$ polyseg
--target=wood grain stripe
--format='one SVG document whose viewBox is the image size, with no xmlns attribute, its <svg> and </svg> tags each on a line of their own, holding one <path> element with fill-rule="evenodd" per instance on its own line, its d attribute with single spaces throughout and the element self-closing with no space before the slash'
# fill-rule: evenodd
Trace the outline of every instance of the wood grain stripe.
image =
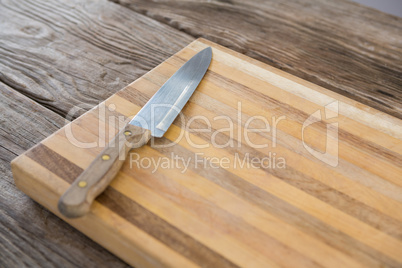
<svg viewBox="0 0 402 268">
<path fill-rule="evenodd" d="M 274 81 L 276 86 L 290 93 L 301 97 L 319 105 L 323 106 L 336 100 L 344 98 L 337 94 L 337 99 L 321 92 L 325 89 L 317 90 L 319 87 L 301 79 L 294 77 L 290 80 L 285 73 L 266 65 L 262 68 L 256 64 L 252 64 L 249 60 L 243 60 L 244 56 L 238 53 L 232 52 L 233 55 L 226 53 L 227 49 L 223 47 L 218 48 L 213 49 L 214 61 L 221 62 L 227 66 L 243 71 L 255 78 L 270 81 Z M 394 137 L 401 138 L 402 126 L 394 123 L 400 121 L 393 117 L 383 114 L 380 115 L 368 112 L 342 101 L 340 103 L 340 110 L 342 114 L 363 124 L 371 126 L 374 129 L 378 129 Z M 202 43 L 193 43 L 189 45 L 197 51 L 208 46 L 208 42 Z"/>
<path fill-rule="evenodd" d="M 273 215 L 274 215 L 286 222 L 290 223 L 306 233 L 324 241 L 327 244 L 346 254 L 351 254 L 367 265 L 379 265 L 386 262 L 389 266 L 397 267 L 399 263 L 353 238 L 341 232 L 337 229 L 318 219 L 310 215 L 305 211 L 298 208 L 292 205 L 280 198 L 262 189 L 243 179 L 237 175 L 225 169 L 219 169 L 211 168 L 209 165 L 206 167 L 194 164 L 194 153 L 179 145 L 175 145 L 175 148 L 169 147 L 158 150 L 168 157 L 173 153 L 177 153 L 187 159 L 191 159 L 190 168 L 195 173 L 205 178 L 245 200 L 254 204 Z M 161 138 L 157 143 L 158 145 L 172 142 L 165 138 Z M 222 177 L 226 178 L 221 181 Z M 400 229 L 400 225 L 396 227 Z"/>
<path fill-rule="evenodd" d="M 396 238 L 402 241 L 402 222 L 384 214 L 382 212 L 372 208 L 365 204 L 345 194 L 332 188 L 293 168 L 288 166 L 286 169 L 267 168 L 263 170 L 268 174 L 271 174 L 285 182 L 296 187 L 317 198 L 337 208 L 383 232 L 387 233 Z M 265 155 L 262 153 L 250 147 L 243 144 L 241 152 L 231 149 L 232 153 L 237 153 L 241 157 L 245 157 L 245 154 L 249 154 L 250 158 L 254 158 L 254 157 L 262 159 Z M 186 155 L 188 159 L 194 159 L 191 156 L 192 152 L 184 149 L 175 148 L 175 152 L 180 151 L 181 155 Z M 156 145 L 168 144 L 172 142 L 163 138 L 156 141 Z M 201 137 L 204 141 L 208 141 L 212 138 L 204 133 L 200 133 L 196 136 Z M 193 126 L 200 129 L 206 128 L 206 126 L 201 124 Z M 169 150 L 168 148 L 162 149 L 160 151 Z M 234 148 L 237 148 L 236 141 Z M 191 167 L 195 166 L 194 161 Z M 172 148 L 169 153 L 173 153 Z M 201 170 L 197 170 L 197 172 L 202 172 Z"/>
<path fill-rule="evenodd" d="M 212 193 L 202 195 L 205 190 L 199 180 L 201 179 L 188 173 L 184 174 L 190 177 L 180 179 L 178 174 L 170 176 L 161 174 L 156 174 L 152 172 L 154 166 L 149 167 L 151 168 L 135 170 L 135 179 L 146 187 L 155 191 L 157 189 L 160 195 L 176 204 L 179 207 L 187 211 L 192 217 L 205 224 L 214 228 L 214 232 L 218 232 L 224 234 L 230 234 L 232 238 L 261 255 L 267 261 L 272 261 L 276 263 L 280 266 L 293 265 L 299 265 L 311 267 L 321 267 L 320 262 L 327 262 L 327 266 L 330 261 L 321 259 L 310 259 L 313 255 L 303 254 L 299 252 L 300 248 L 292 247 L 276 239 L 271 235 L 263 231 L 264 227 L 251 224 L 248 219 L 244 219 L 242 214 L 235 211 L 228 211 L 221 207 L 210 200 Z M 148 146 L 141 149 L 141 156 L 159 158 L 159 156 Z M 122 170 L 127 175 L 133 176 L 133 170 L 127 167 Z M 226 194 L 220 189 L 218 189 L 220 195 L 224 196 Z M 190 190 L 187 185 L 197 185 Z M 344 263 L 353 263 L 353 260 L 349 260 Z M 231 203 L 239 205 L 238 203 Z M 181 184 L 182 181 L 185 185 Z"/>
<path fill-rule="evenodd" d="M 205 265 L 209 267 L 239 267 L 217 253 L 211 250 L 196 240 L 144 208 L 140 205 L 112 188 L 108 187 L 106 191 L 97 199 L 102 205 L 113 211 L 139 228 L 170 247 L 179 253 L 200 265 Z M 83 170 L 68 160 L 53 151 L 41 143 L 26 154 L 26 155 L 36 162 L 66 181 L 71 184 L 74 180 Z M 60 170 L 60 166 L 67 167 Z"/>
<path fill-rule="evenodd" d="M 310 214 L 323 220 L 327 223 L 341 230 L 372 247 L 397 259 L 400 259 L 397 248 L 400 242 L 373 228 L 364 223 L 357 220 L 350 216 L 307 194 L 303 191 L 297 188 L 293 187 L 273 176 L 267 176 L 261 169 L 234 169 L 230 166 L 229 170 L 236 173 L 240 176 L 265 190 L 273 193 L 279 197 L 304 210 L 308 211 Z M 219 157 L 228 157 L 230 161 L 234 161 L 232 155 L 222 150 L 218 150 L 211 148 L 202 150 L 205 158 L 214 156 Z M 170 129 L 164 136 L 174 141 L 178 137 L 180 130 L 173 124 Z M 189 149 L 193 147 L 186 143 L 185 139 L 181 139 L 178 143 Z M 193 141 L 198 139 L 193 135 L 189 134 Z M 372 234 L 371 236 L 363 235 L 363 231 Z M 381 247 L 377 240 L 381 240 Z M 389 243 L 385 248 L 385 243 Z M 347 226 L 344 222 L 348 222 Z M 269 179 L 269 184 L 266 183 Z"/>
<path fill-rule="evenodd" d="M 120 94 L 125 96 L 123 97 L 130 99 L 130 98 L 129 94 L 126 94 L 122 92 Z M 132 102 L 135 102 L 135 99 L 137 98 L 133 97 L 131 99 Z M 392 213 L 393 217 L 394 216 L 399 214 Z M 142 104 L 137 104 L 140 105 Z"/>
<path fill-rule="evenodd" d="M 279 104 L 287 106 L 279 114 L 298 118 L 303 123 L 307 116 L 300 117 L 300 113 L 310 115 L 315 111 L 323 107 L 299 96 L 291 94 L 265 80 L 260 79 L 226 65 L 214 63 L 208 72 L 208 80 L 201 84 L 204 91 L 208 92 L 208 88 L 213 88 L 213 92 L 223 90 L 230 94 L 223 98 L 218 99 L 222 102 L 227 102 L 239 100 L 249 100 L 253 103 L 257 103 L 262 107 L 272 106 L 275 107 Z M 356 136 L 364 136 L 370 139 L 369 141 L 381 144 L 383 141 L 386 145 L 390 140 L 395 142 L 391 144 L 398 147 L 393 149 L 401 148 L 398 138 L 392 138 L 377 128 L 365 125 L 348 117 L 348 120 L 342 120 L 342 127 L 348 132 Z M 180 53 L 172 58 L 161 64 L 161 66 L 174 66 L 172 67 L 160 68 L 159 72 L 150 73 L 144 76 L 144 78 L 159 85 L 160 81 L 163 81 L 172 74 L 171 72 L 182 65 L 192 55 L 188 53 Z M 289 108 L 296 111 L 296 113 L 289 113 L 284 112 Z M 394 124 L 401 124 L 398 119 Z M 378 139 L 380 135 L 384 139 Z M 346 117 L 341 114 L 340 118 Z M 269 111 L 263 109 L 264 113 Z M 208 86 L 203 88 L 202 85 Z M 370 132 L 366 133 L 368 129 Z"/>
<path fill-rule="evenodd" d="M 384 147 L 379 147 L 370 141 L 367 141 L 343 130 L 344 122 L 339 127 L 339 136 L 340 140 L 339 147 L 339 156 L 349 162 L 378 176 L 384 177 L 392 183 L 396 185 L 402 186 L 402 182 L 396 178 L 401 171 L 402 164 L 400 155 L 397 149 L 400 143 L 395 142 L 390 148 L 395 148 L 395 153 Z M 296 127 L 292 121 L 293 135 L 297 134 L 296 138 L 301 139 L 301 124 L 308 118 L 308 114 L 300 110 L 296 110 L 288 105 L 280 102 L 276 100 L 272 100 L 271 109 L 276 110 L 280 109 L 281 112 L 276 114 L 277 117 L 286 115 L 288 120 L 298 122 Z M 145 93 L 150 97 L 165 80 L 165 79 L 159 79 L 160 83 L 155 84 L 155 82 L 145 83 L 141 82 L 140 85 L 132 84 L 133 92 L 138 93 Z M 237 115 L 236 111 L 229 111 L 225 112 L 221 110 L 225 107 L 222 103 L 212 104 L 211 101 L 217 102 L 213 96 L 208 99 L 199 100 L 196 105 L 203 105 L 209 107 L 220 107 L 220 112 L 229 115 Z M 325 137 L 326 129 L 325 120 L 321 123 L 316 123 L 311 127 L 317 131 L 316 137 Z M 195 92 L 193 99 L 202 94 L 204 88 L 202 82 L 198 90 L 200 91 Z M 269 112 L 265 108 L 261 107 L 260 112 L 264 110 L 264 116 L 270 118 L 275 115 L 269 116 Z M 131 99 L 132 102 L 141 106 L 144 104 L 135 102 L 136 96 Z M 158 74 L 152 76 L 152 80 L 155 81 Z M 256 95 L 254 99 L 261 99 L 261 96 Z M 343 117 L 338 119 L 342 122 L 346 121 Z M 350 138 L 354 143 L 344 141 Z M 228 99 L 233 99 L 235 95 L 228 97 Z M 117 94 L 124 94 L 129 91 L 125 91 Z M 298 114 L 298 118 L 291 118 Z M 212 114 L 216 114 L 216 111 L 211 111 Z M 278 139 L 281 140 L 281 136 L 277 135 Z M 244 105 L 243 110 L 248 109 Z M 382 140 L 389 140 L 384 137 Z M 282 142 L 286 144 L 287 140 Z M 280 123 L 278 128 L 281 129 Z M 151 86 L 153 90 L 149 90 Z M 253 96 L 251 93 L 247 95 Z M 226 96 L 221 99 L 226 99 Z M 291 111 L 288 116 L 288 111 Z M 357 157 L 361 155 L 364 157 Z"/>
<path fill-rule="evenodd" d="M 368 251 L 370 252 L 370 256 L 376 256 L 377 260 L 378 259 L 383 261 L 381 262 L 392 263 L 392 260 L 384 260 L 384 256 L 379 255 L 377 251 L 376 253 L 369 251 L 372 249 L 367 248 L 363 251 Z M 217 178 L 221 177 L 222 173 L 221 175 L 217 174 L 215 174 L 209 170 L 208 169 L 205 173 L 203 170 L 198 170 L 196 171 L 202 174 L 206 177 L 208 177 L 207 174 L 212 173 L 212 178 Z M 294 215 L 298 215 L 303 212 L 299 211 L 295 212 L 296 211 L 293 211 L 289 214 Z M 180 155 L 186 156 L 186 153 L 180 150 L 177 152 L 181 154 Z M 349 241 L 348 244 L 355 245 L 356 245 L 356 241 L 354 242 Z M 320 230 L 323 229 L 328 229 L 328 227 L 324 228 L 322 226 L 316 229 Z M 321 239 L 326 236 L 322 233 L 320 237 Z M 245 189 L 249 188 L 244 185 L 240 185 Z M 238 185 L 238 182 L 233 182 L 234 185 Z M 310 218 L 309 220 L 306 220 L 306 222 L 311 222 Z M 348 248 L 348 252 L 354 250 L 349 249 Z M 95 150 L 94 155 L 95 156 L 97 152 Z M 257 191 L 256 190 L 255 188 L 252 192 L 253 192 Z M 224 177 L 228 177 L 228 175 L 224 175 Z M 359 253 L 363 255 L 366 253 Z M 345 239 L 343 238 L 342 237 L 341 241 Z M 249 199 L 252 196 L 248 196 Z M 283 206 L 277 206 L 281 208 Z M 339 231 L 335 231 L 336 234 Z M 335 239 L 331 238 L 331 241 Z M 177 145 L 174 147 L 177 148 Z M 267 199 L 269 198 L 263 197 Z"/>
<path fill-rule="evenodd" d="M 184 267 L 199 267 L 199 266 L 182 256 L 136 227 L 110 210 L 95 201 L 92 208 L 92 212 L 86 217 L 76 220 L 67 220 L 71 225 L 87 235 L 97 243 L 108 242 L 104 247 L 135 267 L 158 267 L 162 268 L 167 266 L 171 267 L 175 266 Z M 57 204 L 58 198 L 70 184 L 35 161 L 23 154 L 16 162 L 23 162 L 27 170 L 35 170 L 35 177 L 36 183 L 27 187 L 23 184 L 21 185 L 18 180 L 16 182 L 26 194 L 32 195 L 46 188 L 46 194 L 42 194 L 35 197 L 35 201 L 41 203 L 45 202 L 49 204 L 49 208 L 56 216 L 62 217 L 57 209 Z M 172 258 L 161 258 L 158 256 L 169 256 Z M 21 177 L 28 176 L 25 172 Z M 124 242 L 121 240 L 123 234 L 124 236 Z"/>
<path fill-rule="evenodd" d="M 360 198 L 365 197 L 365 195 L 357 194 L 359 190 L 355 188 L 361 186 L 357 185 L 354 189 L 350 187 L 350 180 L 328 169 L 328 167 L 324 167 L 318 164 L 314 164 L 314 168 L 309 168 L 313 164 L 305 159 L 296 158 L 297 153 L 288 150 L 289 154 L 287 154 L 288 166 L 293 165 L 290 161 L 293 159 L 297 159 L 294 165 L 296 168 L 307 174 L 326 183 L 331 182 L 331 187 L 337 187 L 342 180 L 349 185 L 346 189 L 348 193 Z M 139 92 L 140 85 L 136 86 L 133 85 L 129 88 L 134 88 L 138 91 L 130 91 L 128 90 L 117 93 L 125 99 L 127 99 L 139 106 L 144 105 L 138 101 L 141 99 L 146 99 L 141 92 Z M 378 205 L 385 201 L 382 196 L 375 200 L 371 199 L 365 199 L 371 202 L 371 205 L 377 208 L 387 209 L 391 209 L 387 215 L 394 217 L 398 217 L 398 214 L 393 211 L 392 212 L 393 206 L 401 207 L 401 204 L 392 201 L 388 201 L 395 205 L 391 206 Z M 186 106 L 191 107 L 191 113 L 188 112 L 190 109 L 184 108 L 183 113 L 188 121 L 187 115 L 188 116 L 200 114 L 207 115 L 209 110 L 197 110 L 197 108 L 192 102 Z M 402 193 L 402 189 L 394 185 L 390 184 L 386 190 L 381 192 L 387 195 L 398 198 Z M 330 173 L 335 177 L 337 177 L 338 181 L 328 180 L 324 177 L 320 175 L 325 173 Z M 278 152 L 279 155 L 283 155 L 287 151 L 280 145 L 278 150 L 270 150 Z M 180 127 L 182 123 L 179 118 L 174 124 Z M 370 178 L 376 179 L 371 174 L 371 177 L 365 178 L 366 186 Z M 204 137 L 203 141 L 210 142 L 211 137 Z M 260 143 L 271 143 L 270 139 L 265 139 Z M 349 165 L 351 164 L 341 162 L 340 166 L 343 165 Z M 370 191 L 369 187 L 368 189 L 360 190 L 364 192 Z M 287 139 L 284 146 L 292 140 Z M 205 101 L 203 105 L 207 107 L 209 106 Z M 291 149 L 295 150 L 295 146 L 293 143 Z M 222 141 L 222 144 L 226 142 L 228 137 L 225 138 L 227 139 Z M 193 126 L 203 128 L 204 126 Z M 347 167 L 350 173 L 351 168 Z M 224 105 L 220 105 L 222 110 Z M 323 170 L 320 172 L 315 172 L 318 170 Z M 373 190 L 371 194 L 376 194 Z M 401 190 L 398 195 L 398 189 Z M 310 160 L 314 160 L 311 156 Z M 382 183 L 382 187 L 384 187 L 384 183 Z M 396 194 L 392 195 L 393 191 Z M 402 217 L 397 218 L 402 220 Z M 392 191 L 389 190 L 393 187 Z M 202 103 L 200 100 L 198 103 Z M 300 148 L 299 151 L 304 148 Z M 305 161 L 302 163 L 299 161 Z"/>
<path fill-rule="evenodd" d="M 144 231 L 162 242 L 192 261 L 200 265 L 204 265 L 207 267 L 238 267 L 238 266 L 196 240 L 162 219 L 139 204 L 123 195 L 119 192 L 110 187 L 97 199 L 102 205 L 107 204 L 107 207 Z"/>
<path fill-rule="evenodd" d="M 168 200 L 162 200 L 152 191 L 145 188 L 138 184 L 132 185 L 134 181 L 132 178 L 125 178 L 122 180 L 116 180 L 121 184 L 112 183 L 114 188 L 123 194 L 134 199 L 138 202 L 141 201 L 142 206 L 147 206 L 148 210 L 152 211 L 167 220 L 174 225 L 185 231 L 196 235 L 197 240 L 201 241 L 208 246 L 226 254 L 225 256 L 230 256 L 233 261 L 244 265 L 251 262 L 256 266 L 260 266 L 264 267 L 268 263 L 273 267 L 278 266 L 271 261 L 266 259 L 262 261 L 258 254 L 252 253 L 226 234 L 216 234 L 212 237 L 209 235 L 211 231 L 208 225 L 199 224 L 199 221 L 190 217 L 179 207 L 175 207 L 173 203 L 169 204 Z M 91 158 L 92 159 L 99 153 L 97 148 L 87 149 L 77 148 L 71 152 L 71 145 L 66 139 L 57 134 L 53 140 L 46 141 L 45 145 L 75 164 L 85 169 L 89 164 Z M 88 163 L 76 157 L 78 154 L 85 159 L 90 159 Z M 222 242 L 232 246 L 230 247 L 221 248 Z M 220 236 L 226 236 L 226 238 L 220 238 Z M 123 234 L 125 236 L 130 234 Z M 124 174 L 120 173 L 120 176 Z"/>
<path fill-rule="evenodd" d="M 247 185 L 247 181 L 241 182 L 243 180 L 231 173 L 221 174 L 222 171 L 214 172 L 215 169 L 199 169 L 195 170 L 208 179 L 217 183 L 225 188 L 232 188 L 235 184 L 238 188 L 232 190 L 247 200 L 254 202 L 265 209 L 269 208 L 269 211 L 275 215 L 280 215 L 284 220 L 292 222 L 297 226 L 309 233 L 314 232 L 312 234 L 325 241 L 332 246 L 349 254 L 353 252 L 354 256 L 359 256 L 359 259 L 364 263 L 371 265 L 377 262 L 382 263 L 386 263 L 391 267 L 397 267 L 397 263 L 392 260 L 355 240 L 343 235 L 338 231 L 306 214 L 306 218 L 301 217 L 305 212 L 289 205 L 285 203 L 280 199 L 252 185 Z M 39 159 L 44 159 L 42 165 L 48 167 L 49 162 L 56 163 L 50 166 L 53 172 L 66 179 L 71 183 L 74 177 L 83 170 L 54 152 L 43 145 L 39 145 L 32 151 L 32 155 L 27 155 L 33 158 L 37 158 L 37 156 L 41 156 Z M 221 181 L 216 179 L 223 175 L 228 179 L 234 176 L 237 180 L 233 181 L 228 181 L 223 186 Z M 59 165 L 68 165 L 70 171 L 67 173 L 59 170 Z M 45 151 L 44 153 L 36 150 L 39 148 Z M 180 152 L 186 157 L 185 150 Z M 345 242 L 352 247 L 345 247 Z M 261 190 L 261 194 L 257 193 Z M 33 161 L 38 161 L 38 158 Z M 52 159 L 50 161 L 45 159 Z M 312 230 L 312 223 L 314 227 Z"/>
<path fill-rule="evenodd" d="M 307 119 L 314 109 L 319 109 L 319 106 L 310 102 L 304 103 L 298 107 L 293 103 L 290 105 L 277 98 L 273 98 L 272 94 L 267 94 L 268 92 L 281 90 L 277 88 L 274 88 L 270 85 L 266 84 L 265 88 L 272 88 L 263 93 L 253 90 L 248 87 L 220 74 L 215 73 L 213 67 L 208 73 L 208 82 L 203 83 L 195 94 L 196 95 L 200 92 L 206 92 L 215 102 L 217 93 L 220 90 L 225 89 L 227 93 L 233 94 L 222 94 L 222 98 L 217 98 L 220 102 L 224 102 L 228 99 L 233 101 L 237 99 L 242 102 L 247 99 L 252 100 L 253 104 L 258 103 L 261 105 L 259 111 L 264 110 L 265 117 L 270 117 L 266 107 L 268 107 L 275 112 L 274 114 L 278 116 L 287 115 L 287 120 L 291 120 L 300 124 L 300 129 L 297 134 L 301 135 L 301 124 Z M 402 159 L 400 153 L 401 146 L 396 138 L 393 148 L 394 152 L 385 147 L 379 147 L 377 143 L 363 138 L 352 133 L 345 123 L 341 123 L 339 130 L 339 137 L 342 142 L 347 144 L 340 145 L 347 147 L 343 150 L 340 149 L 341 157 L 347 157 L 353 152 L 357 150 L 360 155 L 362 151 L 366 152 L 364 159 L 372 165 L 378 163 L 376 167 L 379 171 L 378 166 L 388 165 L 388 161 L 399 167 L 402 167 Z M 322 136 L 325 136 L 327 120 L 323 120 L 314 124 L 313 128 L 317 130 Z M 168 74 L 158 79 L 156 76 L 160 76 L 160 73 L 154 73 L 148 78 L 150 82 L 155 83 L 155 81 L 163 81 L 168 78 Z M 180 63 L 176 63 L 173 68 L 166 68 L 162 70 L 175 69 L 185 59 L 181 59 Z M 354 163 L 359 163 L 353 158 L 349 156 L 348 160 Z M 344 116 L 340 115 L 338 121 L 345 122 Z M 354 128 L 358 128 L 362 125 L 356 122 Z M 374 132 L 377 130 L 365 128 L 366 131 Z M 214 76 L 220 76 L 221 79 L 215 79 Z M 289 101 L 289 93 L 286 97 L 286 101 Z M 231 107 L 237 109 L 237 103 Z M 243 105 L 245 111 L 249 107 Z M 343 156 L 342 152 L 349 152 Z M 386 160 L 380 162 L 379 158 Z M 400 180 L 394 180 L 397 184 Z M 168 65 L 170 61 L 163 64 Z M 156 83 L 158 87 L 162 84 Z M 298 102 L 304 100 L 299 98 Z M 387 141 L 390 139 L 383 139 Z M 309 111 L 307 112 L 307 106 Z"/>
<path fill-rule="evenodd" d="M 298 109 L 290 104 L 286 103 L 281 100 L 254 90 L 231 79 L 211 71 L 208 74 L 210 75 L 209 80 L 215 94 L 217 90 L 225 90 L 224 94 L 228 96 L 219 100 L 223 102 L 227 99 L 234 99 L 235 95 L 242 101 L 246 100 L 254 105 L 258 104 L 258 108 L 269 107 L 274 110 L 276 115 L 287 115 L 287 118 L 301 124 L 312 114 L 304 110 Z M 351 145 L 350 149 L 358 148 L 371 154 L 375 154 L 376 157 L 384 159 L 393 162 L 397 165 L 401 166 L 402 164 L 401 155 L 395 151 L 392 151 L 385 147 L 364 138 L 353 133 L 341 123 L 339 131 L 339 136 L 342 141 Z M 326 124 L 330 122 L 324 118 L 321 121 L 314 125 L 314 128 L 322 133 L 326 133 Z M 204 92 L 208 90 L 203 90 L 203 93 L 208 94 L 211 98 L 212 92 Z M 306 104 L 302 107 L 311 107 L 311 103 Z M 244 112 L 247 112 L 247 105 L 244 105 Z M 215 86 L 219 83 L 219 87 Z M 356 124 L 360 125 L 357 121 Z M 393 144 L 397 146 L 397 143 Z M 393 148 L 396 150 L 399 148 Z M 236 108 L 236 106 L 231 107 Z"/>
</svg>

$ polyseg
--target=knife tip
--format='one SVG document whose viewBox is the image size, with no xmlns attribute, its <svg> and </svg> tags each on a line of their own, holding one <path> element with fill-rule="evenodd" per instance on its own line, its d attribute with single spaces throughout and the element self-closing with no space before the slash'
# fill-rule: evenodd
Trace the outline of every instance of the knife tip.
<svg viewBox="0 0 402 268">
<path fill-rule="evenodd" d="M 199 54 L 206 58 L 210 61 L 212 60 L 212 48 L 210 47 L 208 47 L 199 52 Z"/>
<path fill-rule="evenodd" d="M 202 54 L 200 53 L 205 54 L 212 56 L 212 48 L 210 47 L 208 47 L 204 49 L 199 53 Z"/>
</svg>

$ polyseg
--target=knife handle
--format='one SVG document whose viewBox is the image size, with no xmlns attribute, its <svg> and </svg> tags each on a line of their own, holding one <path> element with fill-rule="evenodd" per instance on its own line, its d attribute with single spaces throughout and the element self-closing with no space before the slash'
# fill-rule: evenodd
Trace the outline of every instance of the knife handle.
<svg viewBox="0 0 402 268">
<path fill-rule="evenodd" d="M 127 124 L 104 149 L 95 159 L 85 171 L 81 174 L 61 197 L 58 203 L 58 209 L 63 215 L 69 218 L 76 218 L 84 215 L 88 212 L 93 201 L 97 196 L 103 192 L 119 171 L 131 148 L 138 148 L 146 144 L 151 139 L 151 131 L 140 127 Z"/>
</svg>

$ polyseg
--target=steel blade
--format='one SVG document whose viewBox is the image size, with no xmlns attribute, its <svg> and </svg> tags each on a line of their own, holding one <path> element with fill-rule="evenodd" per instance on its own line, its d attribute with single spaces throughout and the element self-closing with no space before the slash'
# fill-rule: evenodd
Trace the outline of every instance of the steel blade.
<svg viewBox="0 0 402 268">
<path fill-rule="evenodd" d="M 153 137 L 162 137 L 187 102 L 202 79 L 208 68 L 212 57 L 212 49 L 208 47 L 195 55 L 188 61 L 170 78 L 162 86 L 131 121 L 130 124 L 151 130 Z"/>
</svg>

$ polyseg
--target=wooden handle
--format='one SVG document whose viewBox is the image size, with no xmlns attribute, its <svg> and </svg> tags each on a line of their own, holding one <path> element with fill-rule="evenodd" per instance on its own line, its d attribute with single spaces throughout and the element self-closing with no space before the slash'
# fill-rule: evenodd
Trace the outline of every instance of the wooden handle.
<svg viewBox="0 0 402 268">
<path fill-rule="evenodd" d="M 69 218 L 74 218 L 82 216 L 88 212 L 93 201 L 96 197 L 104 191 L 119 171 L 131 148 L 138 148 L 146 144 L 149 140 L 151 136 L 151 131 L 140 127 L 128 124 L 125 128 L 123 128 L 94 161 L 90 165 L 74 182 L 69 188 L 61 197 L 58 203 L 58 209 L 63 215 Z"/>
</svg>

